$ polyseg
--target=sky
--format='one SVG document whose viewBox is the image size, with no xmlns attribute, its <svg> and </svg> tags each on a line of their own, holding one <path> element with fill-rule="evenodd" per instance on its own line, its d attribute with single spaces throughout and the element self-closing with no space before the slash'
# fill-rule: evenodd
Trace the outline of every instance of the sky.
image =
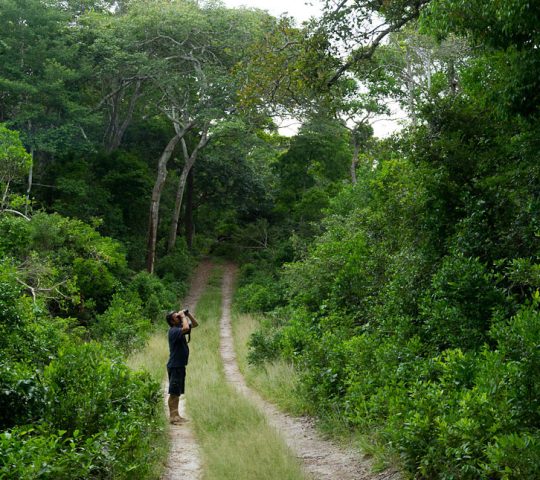
<svg viewBox="0 0 540 480">
<path fill-rule="evenodd" d="M 279 16 L 284 13 L 294 17 L 299 24 L 313 16 L 318 17 L 321 12 L 321 1 L 317 0 L 305 1 L 307 0 L 222 0 L 226 6 L 234 8 L 242 6 L 266 10 L 271 14 L 275 16 Z M 383 117 L 377 117 L 372 124 L 375 136 L 380 137 L 386 137 L 395 131 L 401 129 L 400 124 L 404 119 L 404 113 L 395 105 L 390 105 L 392 112 L 391 118 Z M 291 119 L 283 119 L 283 125 L 289 125 L 280 129 L 281 133 L 287 135 L 291 135 L 295 134 L 298 128 L 299 124 Z"/>
<path fill-rule="evenodd" d="M 311 2 L 307 2 L 304 0 L 222 0 L 228 7 L 237 7 L 244 6 L 266 10 L 271 14 L 275 16 L 279 16 L 283 13 L 285 13 L 296 18 L 299 23 L 308 19 L 312 16 L 320 16 L 320 2 L 317 0 L 312 0 Z M 305 3 L 310 3 L 314 5 L 308 5 Z"/>
</svg>

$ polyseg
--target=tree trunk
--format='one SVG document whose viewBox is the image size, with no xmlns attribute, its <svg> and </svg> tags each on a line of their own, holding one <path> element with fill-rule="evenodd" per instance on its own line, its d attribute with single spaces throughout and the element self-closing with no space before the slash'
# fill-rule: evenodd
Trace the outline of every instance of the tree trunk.
<svg viewBox="0 0 540 480">
<path fill-rule="evenodd" d="M 453 95 L 457 95 L 458 80 L 457 80 L 455 64 L 453 60 L 449 60 L 448 73 L 448 80 L 451 94 Z"/>
<path fill-rule="evenodd" d="M 34 148 L 32 145 L 31 150 L 31 156 L 32 160 L 29 171 L 28 178 L 28 185 L 26 194 L 25 209 L 25 214 L 27 217 L 30 201 L 30 196 L 32 187 L 33 179 L 34 154 Z"/>
<path fill-rule="evenodd" d="M 193 205 L 194 183 L 194 172 L 192 167 L 189 173 L 187 180 L 186 200 L 185 215 L 185 228 L 186 242 L 189 249 L 191 249 L 193 244 L 194 225 L 193 222 Z"/>
<path fill-rule="evenodd" d="M 142 80 L 138 79 L 136 83 L 134 91 L 130 97 L 127 111 L 124 119 L 120 124 L 120 104 L 123 103 L 125 89 L 123 88 L 119 89 L 117 93 L 111 96 L 109 104 L 110 104 L 110 117 L 109 124 L 106 135 L 106 152 L 110 153 L 117 149 L 120 145 L 126 130 L 132 119 L 136 103 L 142 94 L 141 90 Z"/>
<path fill-rule="evenodd" d="M 181 173 L 178 185 L 174 210 L 170 228 L 168 246 L 168 252 L 171 252 L 174 248 L 176 242 L 179 219 L 186 182 L 188 175 L 196 160 L 199 151 L 207 145 L 209 139 L 207 129 L 205 129 L 202 134 L 200 141 L 190 155 L 189 155 L 185 141 L 182 140 L 182 144 L 185 161 L 185 163 Z"/>
<path fill-rule="evenodd" d="M 356 185 L 357 183 L 356 168 L 359 162 L 359 151 L 360 147 L 357 140 L 355 139 L 354 138 L 354 132 L 353 135 L 353 140 L 352 138 L 353 146 L 353 156 L 350 169 L 351 173 L 351 180 L 353 185 Z"/>
<path fill-rule="evenodd" d="M 167 174 L 167 164 L 178 142 L 181 138 L 177 133 L 168 143 L 161 155 L 158 164 L 158 171 L 156 180 L 153 188 L 150 206 L 147 245 L 147 270 L 150 274 L 154 272 L 155 254 L 157 239 L 157 232 L 159 217 L 159 209 L 162 190 L 166 180 Z"/>
<path fill-rule="evenodd" d="M 191 160 L 195 160 L 192 155 L 190 158 L 190 162 L 186 162 L 183 168 L 179 179 L 176 196 L 175 206 L 171 222 L 168 244 L 168 252 L 170 253 L 174 248 L 176 242 L 178 226 L 182 202 L 183 195 L 187 179 L 190 172 L 193 164 Z"/>
<path fill-rule="evenodd" d="M 6 182 L 6 186 L 3 195 L 2 200 L 0 205 L 0 209 L 5 209 L 3 208 L 7 207 L 7 199 L 9 191 L 10 182 L 9 178 Z"/>
<path fill-rule="evenodd" d="M 408 102 L 409 112 L 411 116 L 413 126 L 417 126 L 417 121 L 415 108 L 414 87 L 414 80 L 412 68 L 412 63 L 410 50 L 411 46 L 407 45 L 406 54 L 406 74 L 407 78 L 406 82 L 407 86 Z"/>
</svg>

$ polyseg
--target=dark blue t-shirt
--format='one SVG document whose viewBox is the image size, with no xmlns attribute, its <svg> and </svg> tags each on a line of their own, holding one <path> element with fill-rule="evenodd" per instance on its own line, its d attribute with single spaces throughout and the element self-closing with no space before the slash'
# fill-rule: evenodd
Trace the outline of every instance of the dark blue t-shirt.
<svg viewBox="0 0 540 480">
<path fill-rule="evenodd" d="M 185 366 L 188 364 L 189 350 L 185 335 L 182 332 L 181 327 L 171 327 L 168 333 L 169 349 L 170 353 L 169 360 L 167 364 L 167 368 L 172 368 Z"/>
</svg>

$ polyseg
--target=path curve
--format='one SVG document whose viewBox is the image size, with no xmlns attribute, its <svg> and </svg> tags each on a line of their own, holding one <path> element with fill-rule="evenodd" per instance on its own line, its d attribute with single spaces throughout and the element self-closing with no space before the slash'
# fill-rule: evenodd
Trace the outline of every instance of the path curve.
<svg viewBox="0 0 540 480">
<path fill-rule="evenodd" d="M 200 451 L 195 437 L 189 423 L 180 425 L 170 425 L 170 447 L 167 465 L 161 480 L 199 480 L 202 476 Z M 189 291 L 181 307 L 187 307 L 191 311 L 195 312 L 197 304 L 208 283 L 208 279 L 213 268 L 213 263 L 209 260 L 203 260 L 198 266 L 192 278 Z M 181 396 L 179 407 L 179 412 L 182 417 L 187 418 L 186 413 L 186 404 L 185 397 Z M 168 415 L 167 399 L 168 395 L 167 389 L 168 384 L 165 380 L 164 385 L 164 391 L 165 407 Z M 188 373 L 188 383 L 189 381 L 189 371 Z"/>
<path fill-rule="evenodd" d="M 231 319 L 231 308 L 236 270 L 236 266 L 229 264 L 225 269 L 222 286 L 221 346 L 220 350 L 224 364 L 226 379 L 242 393 L 256 404 L 266 416 L 269 423 L 284 437 L 287 444 L 303 464 L 309 477 L 318 480 L 334 479 L 347 480 L 400 480 L 399 474 L 393 470 L 379 473 L 373 473 L 369 460 L 360 458 L 358 452 L 351 450 L 346 450 L 329 441 L 322 439 L 313 426 L 313 421 L 308 418 L 291 416 L 281 412 L 273 405 L 262 398 L 259 394 L 248 387 L 237 365 L 233 342 Z"/>
</svg>

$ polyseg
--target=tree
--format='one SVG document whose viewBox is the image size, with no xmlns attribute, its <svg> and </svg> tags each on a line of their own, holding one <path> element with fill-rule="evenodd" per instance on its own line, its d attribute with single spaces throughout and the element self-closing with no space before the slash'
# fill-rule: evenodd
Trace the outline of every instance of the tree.
<svg viewBox="0 0 540 480">
<path fill-rule="evenodd" d="M 79 56 L 79 45 L 73 41 L 73 30 L 69 29 L 69 14 L 47 3 L 37 0 L 12 1 L 5 0 L 0 11 L 0 21 L 4 27 L 0 33 L 0 47 L 3 60 L 0 70 L 0 83 L 3 93 L 0 99 L 0 121 L 6 121 L 21 132 L 23 143 L 37 154 L 58 155 L 72 147 L 82 150 L 88 145 L 84 130 L 90 118 L 80 96 L 80 90 L 72 87 L 83 79 L 87 72 L 84 57 Z M 79 65 L 76 70 L 72 65 Z"/>
<path fill-rule="evenodd" d="M 6 211 L 17 212 L 8 208 L 8 196 L 10 187 L 13 182 L 19 180 L 23 180 L 25 176 L 31 168 L 32 158 L 26 151 L 19 138 L 18 132 L 10 130 L 4 125 L 0 123 L 0 187 L 2 190 L 2 196 L 0 204 L 0 211 Z"/>
<path fill-rule="evenodd" d="M 417 22 L 411 22 L 408 26 L 400 31 L 389 35 L 387 44 L 380 46 L 374 56 L 370 65 L 366 65 L 357 73 L 374 87 L 384 90 L 388 97 L 397 100 L 402 108 L 407 111 L 413 125 L 417 125 L 420 110 L 433 99 L 441 95 L 455 95 L 459 88 L 459 73 L 471 58 L 471 50 L 465 39 L 457 37 L 454 35 L 440 41 L 433 37 L 419 32 Z"/>
<path fill-rule="evenodd" d="M 191 3 L 153 2 L 150 9 L 146 3 L 135 4 L 132 11 L 135 18 L 145 23 L 138 28 L 145 34 L 141 41 L 155 62 L 151 77 L 154 92 L 152 108 L 168 119 L 174 131 L 160 157 L 158 164 L 158 172 L 151 199 L 147 251 L 147 269 L 151 272 L 154 267 L 161 194 L 167 177 L 167 165 L 177 145 L 181 143 L 185 162 L 177 190 L 177 199 L 169 236 L 169 247 L 173 248 L 176 238 L 176 233 L 186 179 L 201 149 L 205 147 L 211 137 L 211 129 L 235 112 L 236 94 L 235 78 L 232 74 L 232 67 L 236 64 L 244 43 L 258 31 L 258 15 L 248 11 L 233 11 L 210 5 L 205 9 Z M 189 131 L 198 137 L 194 150 L 189 152 L 187 142 L 183 139 Z M 144 15 L 137 15 L 137 9 L 144 9 Z"/>
<path fill-rule="evenodd" d="M 319 115 L 312 118 L 302 126 L 297 135 L 292 138 L 289 149 L 280 156 L 274 167 L 279 179 L 279 189 L 276 196 L 276 210 L 290 225 L 294 226 L 303 234 L 310 236 L 312 232 L 312 223 L 320 220 L 324 208 L 328 206 L 329 199 L 349 175 L 351 155 L 349 130 L 343 126 L 342 122 L 330 117 Z"/>
<path fill-rule="evenodd" d="M 382 2 L 376 2 L 369 0 L 345 0 L 338 2 L 331 0 L 325 0 L 323 12 L 320 22 L 320 28 L 325 31 L 332 42 L 332 53 L 339 57 L 341 52 L 346 52 L 346 56 L 330 78 L 326 79 L 330 86 L 337 82 L 344 74 L 352 69 L 357 69 L 362 62 L 369 61 L 389 34 L 399 31 L 411 22 L 417 19 L 421 13 L 432 0 L 393 0 Z"/>
</svg>

